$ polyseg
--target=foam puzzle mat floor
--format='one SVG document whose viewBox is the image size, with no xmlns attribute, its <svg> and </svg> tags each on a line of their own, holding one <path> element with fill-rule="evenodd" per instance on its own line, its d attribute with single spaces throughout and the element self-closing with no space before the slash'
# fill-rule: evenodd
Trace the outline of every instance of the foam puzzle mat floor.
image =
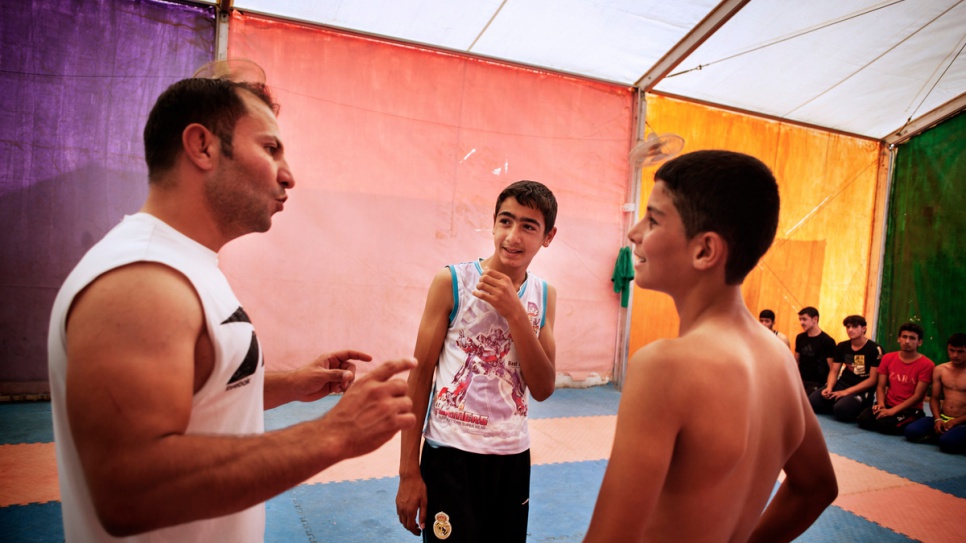
<svg viewBox="0 0 966 543">
<path fill-rule="evenodd" d="M 909 443 L 899 437 L 885 436 L 860 430 L 856 425 L 840 423 L 827 416 L 819 416 L 840 485 L 839 497 L 796 542 L 892 542 L 961 543 L 966 540 L 966 457 L 942 454 L 935 445 Z M 528 542 L 578 543 L 585 535 L 610 452 L 620 393 L 608 385 L 583 389 L 559 389 L 546 402 L 530 404 L 532 451 L 531 503 Z M 422 541 L 399 526 L 395 512 L 399 439 L 398 435 L 372 454 L 342 462 L 268 501 L 265 542 L 284 543 L 308 542 L 415 543 Z M 0 539 L 9 543 L 64 541 L 49 403 L 0 403 Z M 338 398 L 327 398 L 312 404 L 292 404 L 266 412 L 267 431 L 322 415 Z"/>
</svg>

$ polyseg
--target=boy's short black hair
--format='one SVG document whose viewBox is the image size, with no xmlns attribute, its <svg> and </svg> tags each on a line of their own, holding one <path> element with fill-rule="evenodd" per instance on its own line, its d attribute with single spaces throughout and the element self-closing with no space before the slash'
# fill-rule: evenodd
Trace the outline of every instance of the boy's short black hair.
<svg viewBox="0 0 966 543">
<path fill-rule="evenodd" d="M 507 198 L 514 197 L 520 204 L 540 211 L 544 218 L 544 234 L 549 233 L 554 228 L 557 211 L 557 202 L 551 190 L 541 183 L 528 180 L 522 180 L 513 183 L 505 188 L 499 195 L 495 205 L 494 219 L 499 212 L 500 207 Z"/>
<path fill-rule="evenodd" d="M 814 307 L 810 306 L 803 307 L 798 313 L 799 316 L 807 315 L 812 318 L 818 318 L 819 314 L 818 310 Z"/>
<path fill-rule="evenodd" d="M 901 336 L 903 331 L 914 332 L 917 336 L 918 340 L 923 340 L 924 336 L 924 330 L 921 326 L 916 323 L 910 321 L 900 325 L 897 336 Z"/>
<path fill-rule="evenodd" d="M 863 316 L 859 315 L 848 315 L 843 321 L 843 326 L 856 326 L 867 327 L 867 321 Z"/>
<path fill-rule="evenodd" d="M 777 318 L 776 317 L 775 313 L 771 310 L 769 309 L 765 309 L 761 311 L 759 315 L 759 319 L 769 319 L 773 321 Z"/>
<path fill-rule="evenodd" d="M 194 123 L 201 124 L 220 139 L 223 154 L 231 159 L 233 153 L 232 140 L 237 120 L 249 112 L 239 93 L 241 89 L 249 92 L 268 105 L 277 116 L 279 107 L 274 101 L 267 86 L 259 83 L 237 82 L 224 79 L 190 78 L 173 83 L 159 96 L 149 115 L 143 134 L 146 161 L 151 182 L 156 181 L 160 175 L 174 166 L 176 158 L 182 149 L 182 133 L 187 126 Z"/>
<path fill-rule="evenodd" d="M 742 153 L 720 150 L 705 150 L 684 154 L 662 165 L 655 174 L 655 180 L 664 183 L 682 220 L 687 238 L 691 239 L 703 232 L 714 232 L 722 236 L 727 245 L 728 257 L 725 267 L 725 282 L 730 285 L 740 284 L 772 244 L 777 230 L 780 204 L 777 182 L 768 167 L 758 159 Z"/>
<path fill-rule="evenodd" d="M 953 333 L 949 338 L 947 342 L 947 346 L 960 347 L 966 347 L 966 333 Z"/>
</svg>

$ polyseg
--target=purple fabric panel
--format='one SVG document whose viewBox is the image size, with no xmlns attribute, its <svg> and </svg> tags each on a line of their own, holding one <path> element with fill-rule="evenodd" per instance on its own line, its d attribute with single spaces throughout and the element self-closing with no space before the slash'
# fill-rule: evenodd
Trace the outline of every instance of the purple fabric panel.
<svg viewBox="0 0 966 543">
<path fill-rule="evenodd" d="M 142 0 L 0 0 L 0 177 L 0 384 L 47 380 L 46 341 L 49 312 L 61 282 L 85 252 L 123 217 L 139 208 L 148 192 L 141 131 L 151 106 L 162 90 L 214 57 L 214 9 Z"/>
</svg>

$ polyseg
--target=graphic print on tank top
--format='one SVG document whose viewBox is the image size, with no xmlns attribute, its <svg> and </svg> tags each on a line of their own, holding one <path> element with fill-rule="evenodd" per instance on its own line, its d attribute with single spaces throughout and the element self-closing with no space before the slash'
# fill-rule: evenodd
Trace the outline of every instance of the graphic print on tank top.
<svg viewBox="0 0 966 543">
<path fill-rule="evenodd" d="M 463 366 L 457 371 L 449 385 L 440 389 L 435 399 L 433 407 L 437 414 L 447 418 L 460 421 L 463 425 L 480 428 L 486 427 L 491 417 L 497 420 L 509 420 L 512 416 L 527 417 L 526 389 L 519 363 L 506 360 L 512 345 L 512 337 L 508 331 L 500 327 L 491 327 L 489 332 L 471 337 L 460 331 L 456 344 L 466 355 Z M 528 317 L 535 331 L 539 332 L 539 307 L 530 301 L 527 308 Z M 471 387 L 472 394 L 466 394 Z"/>
<path fill-rule="evenodd" d="M 229 380 L 227 384 L 227 389 L 231 389 L 246 384 L 240 382 L 245 380 L 256 372 L 261 355 L 260 346 L 256 335 L 253 329 L 251 336 L 251 340 L 249 348 L 240 365 Z M 238 307 L 233 314 L 220 324 L 227 325 L 234 323 L 245 323 L 252 325 L 251 321 L 249 317 L 242 307 Z"/>
</svg>

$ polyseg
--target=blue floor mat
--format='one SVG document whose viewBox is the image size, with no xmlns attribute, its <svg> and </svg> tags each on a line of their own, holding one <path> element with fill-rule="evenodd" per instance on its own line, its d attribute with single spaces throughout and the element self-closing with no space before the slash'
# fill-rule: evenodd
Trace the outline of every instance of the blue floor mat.
<svg viewBox="0 0 966 543">
<path fill-rule="evenodd" d="M 10 506 L 0 508 L 0 541 L 7 543 L 49 543 L 64 540 L 61 505 L 58 501 L 44 504 L 33 504 L 25 506 Z"/>
<path fill-rule="evenodd" d="M 51 402 L 24 402 L 22 403 L 12 403 L 0 405 L 0 444 L 13 444 L 53 442 L 53 434 L 51 410 Z"/>
</svg>

